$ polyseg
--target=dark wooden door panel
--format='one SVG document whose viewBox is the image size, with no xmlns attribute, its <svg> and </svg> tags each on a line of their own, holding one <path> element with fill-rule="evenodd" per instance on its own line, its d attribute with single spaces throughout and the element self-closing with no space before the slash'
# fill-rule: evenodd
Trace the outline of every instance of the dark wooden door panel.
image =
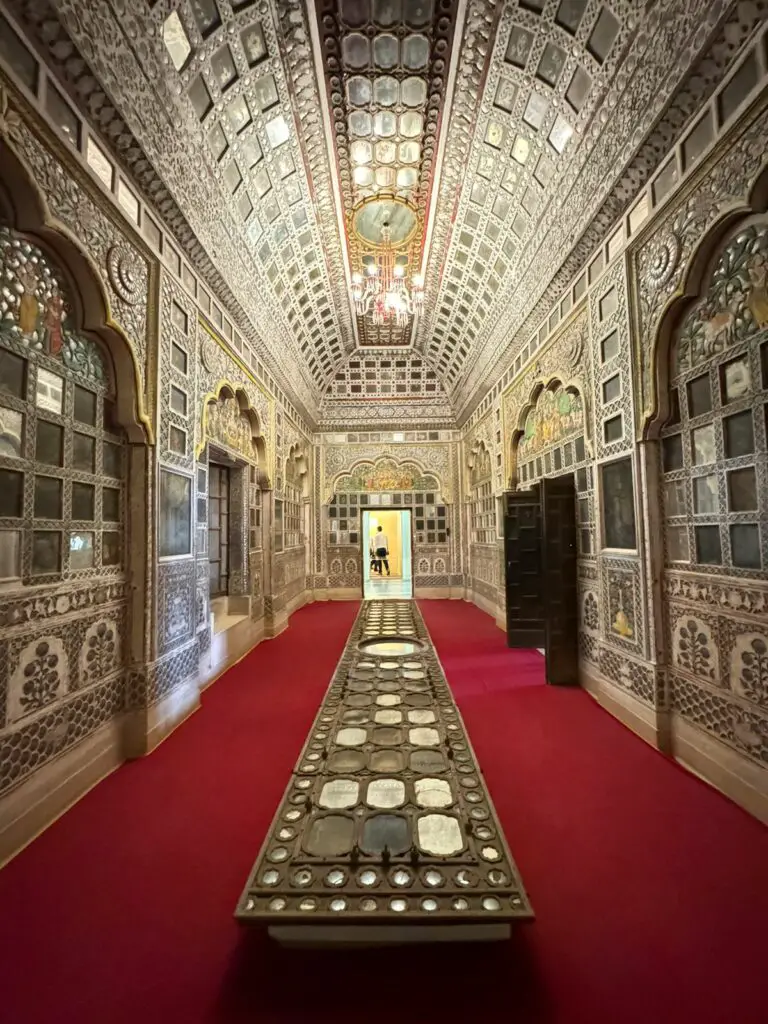
<svg viewBox="0 0 768 1024">
<path fill-rule="evenodd" d="M 577 560 L 576 539 L 576 496 L 574 475 L 554 477 L 542 480 L 542 507 L 543 535 L 541 576 L 546 600 L 546 674 L 548 683 L 563 685 L 578 684 Z"/>
<path fill-rule="evenodd" d="M 538 485 L 529 491 L 509 492 L 505 495 L 504 533 L 505 537 L 505 563 L 508 646 L 518 648 L 542 648 L 545 642 L 545 608 L 541 569 L 542 517 Z"/>
</svg>

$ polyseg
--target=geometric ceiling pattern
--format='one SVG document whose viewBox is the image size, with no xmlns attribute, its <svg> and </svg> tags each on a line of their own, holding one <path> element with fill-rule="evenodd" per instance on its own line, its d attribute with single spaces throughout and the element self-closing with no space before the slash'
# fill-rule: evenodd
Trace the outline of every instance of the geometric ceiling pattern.
<svg viewBox="0 0 768 1024">
<path fill-rule="evenodd" d="M 558 284 L 605 237 L 730 64 L 742 40 L 741 27 L 764 16 L 762 0 L 464 0 L 137 0 L 2 0 L 39 45 L 64 88 L 176 237 L 186 256 L 237 318 L 248 324 L 256 352 L 311 422 L 410 415 L 458 422 L 523 346 Z M 376 326 L 356 312 L 349 285 L 366 250 L 367 205 L 383 200 L 403 204 L 416 224 L 404 244 L 409 274 L 423 273 L 424 310 L 404 328 Z"/>
<path fill-rule="evenodd" d="M 363 258 L 381 244 L 381 222 L 386 222 L 394 237 L 406 276 L 418 274 L 421 266 L 425 224 L 434 173 L 438 131 L 442 112 L 456 8 L 449 0 L 372 0 L 325 0 L 315 5 L 331 118 L 351 275 L 364 272 Z M 408 344 L 411 324 L 397 326 L 393 318 L 381 325 L 373 323 L 370 316 L 358 315 L 359 339 L 362 345 Z"/>
</svg>

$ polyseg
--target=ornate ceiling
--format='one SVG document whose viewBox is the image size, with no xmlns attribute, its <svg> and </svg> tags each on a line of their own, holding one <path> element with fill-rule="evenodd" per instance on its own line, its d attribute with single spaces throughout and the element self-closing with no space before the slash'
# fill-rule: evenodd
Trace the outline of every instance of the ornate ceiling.
<svg viewBox="0 0 768 1024">
<path fill-rule="evenodd" d="M 762 4 L 722 0 L 280 0 L 5 0 L 6 5 L 37 39 L 72 96 L 161 214 L 219 297 L 253 324 L 260 355 L 290 395 L 320 425 L 399 418 L 456 423 L 521 348 L 566 279 L 605 236 L 726 70 Z M 407 274 L 424 277 L 424 313 L 404 327 L 378 325 L 356 312 L 349 286 L 380 239 L 382 223 L 391 232 Z"/>
</svg>

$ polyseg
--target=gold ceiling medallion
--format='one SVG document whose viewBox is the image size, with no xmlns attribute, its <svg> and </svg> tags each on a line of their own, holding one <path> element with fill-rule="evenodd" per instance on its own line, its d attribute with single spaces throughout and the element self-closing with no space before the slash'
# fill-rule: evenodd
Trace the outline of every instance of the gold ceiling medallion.
<svg viewBox="0 0 768 1024">
<path fill-rule="evenodd" d="M 353 209 L 350 219 L 351 231 L 361 250 L 360 267 L 353 273 L 351 294 L 359 316 L 370 315 L 373 323 L 380 326 L 393 319 L 399 327 L 405 327 L 413 314 L 420 314 L 423 309 L 423 276 L 417 272 L 407 281 L 409 266 L 408 247 L 421 227 L 419 212 L 406 200 L 399 196 L 381 194 L 364 200 Z"/>
</svg>

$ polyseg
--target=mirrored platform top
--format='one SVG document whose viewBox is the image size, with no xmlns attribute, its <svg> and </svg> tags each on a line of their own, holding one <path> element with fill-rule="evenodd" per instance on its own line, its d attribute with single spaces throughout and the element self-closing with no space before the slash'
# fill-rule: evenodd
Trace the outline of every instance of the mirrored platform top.
<svg viewBox="0 0 768 1024">
<path fill-rule="evenodd" d="M 235 914 L 243 923 L 363 923 L 434 919 L 462 922 L 531 918 L 532 910 L 508 850 L 460 716 L 415 603 L 411 601 L 364 602 Z"/>
</svg>

